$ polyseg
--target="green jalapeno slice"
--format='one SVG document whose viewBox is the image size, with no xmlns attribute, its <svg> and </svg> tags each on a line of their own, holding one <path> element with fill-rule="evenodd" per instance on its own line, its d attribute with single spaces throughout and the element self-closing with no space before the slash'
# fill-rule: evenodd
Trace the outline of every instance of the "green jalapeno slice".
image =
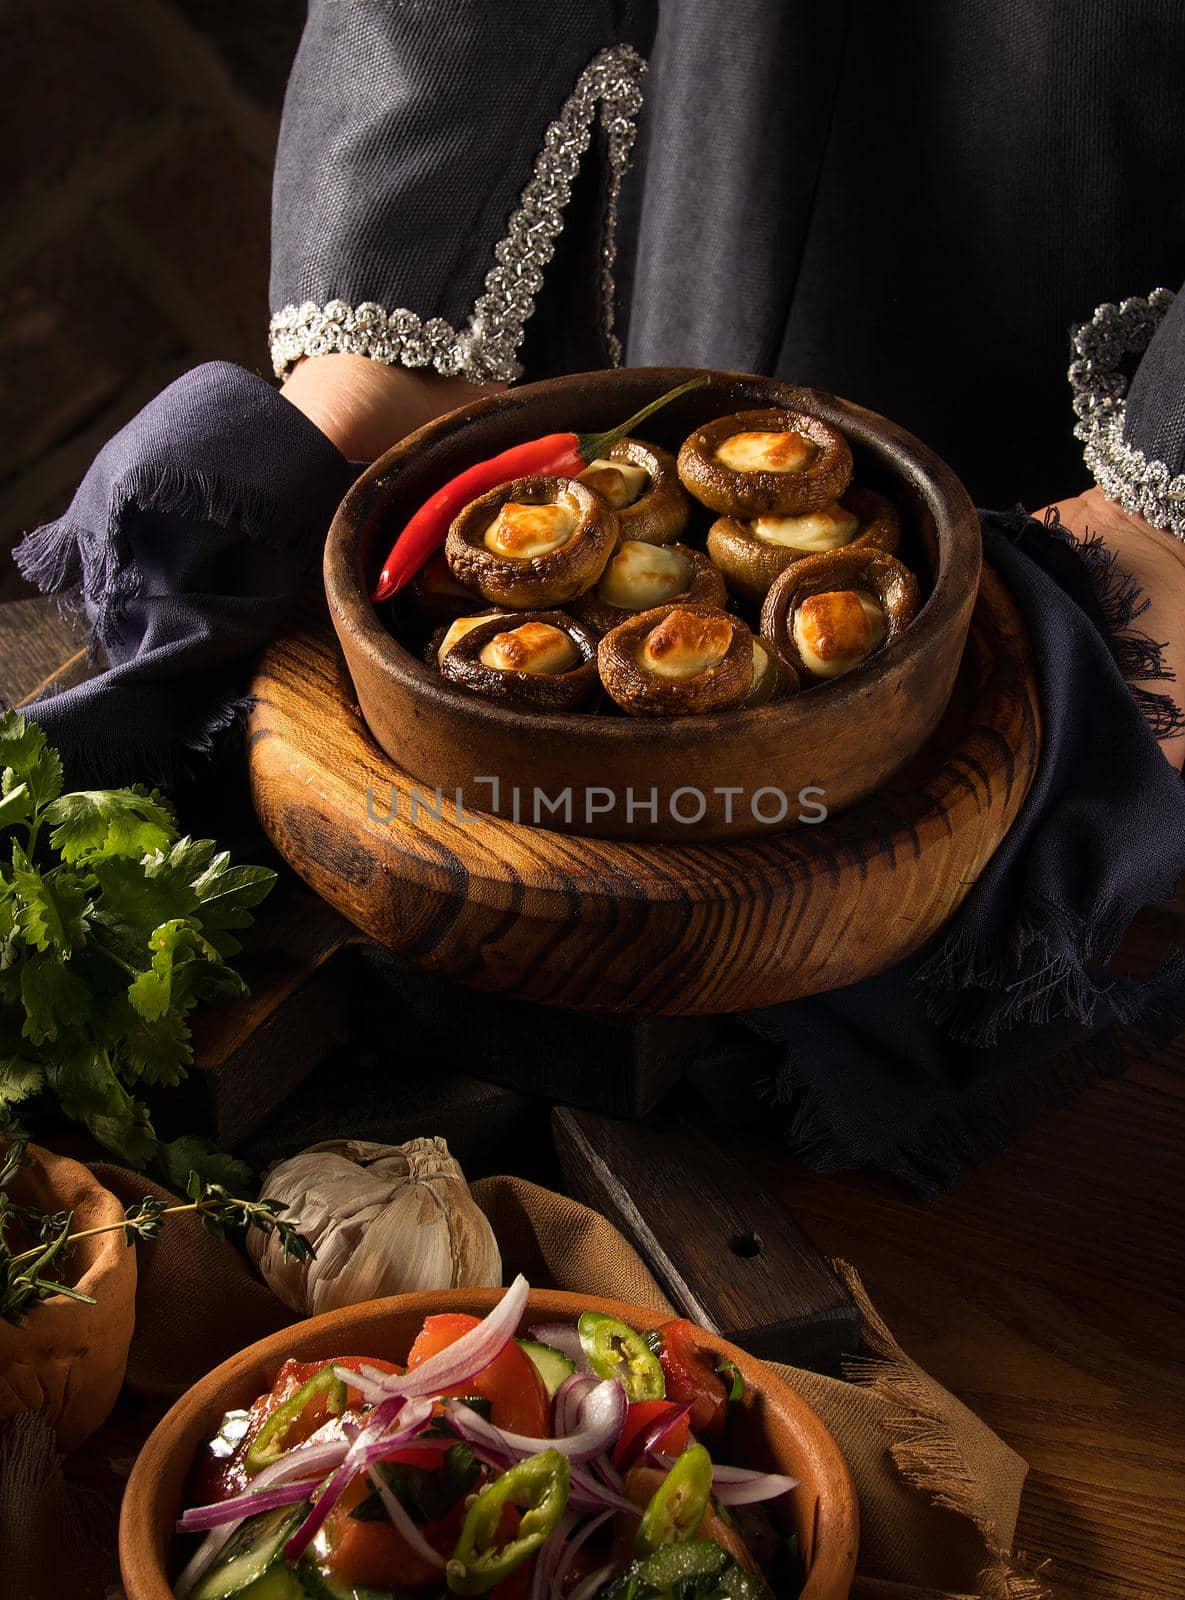
<svg viewBox="0 0 1185 1600">
<path fill-rule="evenodd" d="M 691 1445 L 680 1455 L 653 1496 L 643 1515 L 636 1538 L 635 1549 L 640 1556 L 648 1556 L 664 1546 L 692 1540 L 698 1532 L 710 1502 L 713 1478 L 712 1461 L 704 1445 Z"/>
<path fill-rule="evenodd" d="M 570 1484 L 570 1462 L 553 1448 L 521 1461 L 490 1483 L 470 1505 L 455 1548 L 445 1571 L 449 1591 L 461 1595 L 485 1594 L 538 1551 L 558 1524 L 567 1504 Z M 511 1505 L 523 1512 L 516 1532 L 505 1542 L 499 1541 L 503 1512 Z"/>
<path fill-rule="evenodd" d="M 621 1321 L 604 1313 L 586 1312 L 578 1320 L 578 1332 L 582 1349 L 591 1369 L 601 1378 L 615 1378 L 621 1381 L 631 1402 L 666 1398 L 665 1378 L 659 1359 L 639 1333 Z"/>
<path fill-rule="evenodd" d="M 291 1427 L 311 1402 L 319 1396 L 325 1396 L 329 1413 L 337 1415 L 343 1412 L 347 1396 L 345 1384 L 335 1376 L 332 1365 L 327 1365 L 311 1377 L 268 1417 L 248 1447 L 244 1462 L 247 1473 L 255 1474 L 276 1460 L 285 1451 L 287 1435 Z"/>
</svg>

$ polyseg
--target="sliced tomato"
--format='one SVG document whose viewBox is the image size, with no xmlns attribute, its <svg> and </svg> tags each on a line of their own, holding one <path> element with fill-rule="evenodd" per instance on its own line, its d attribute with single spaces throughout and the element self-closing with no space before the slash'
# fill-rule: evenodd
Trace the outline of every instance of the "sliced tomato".
<svg viewBox="0 0 1185 1600">
<path fill-rule="evenodd" d="M 490 1402 L 492 1423 L 508 1431 L 535 1437 L 550 1436 L 550 1404 L 545 1386 L 536 1366 L 516 1342 L 511 1340 L 492 1362 L 470 1379 L 442 1392 L 452 1396 L 481 1396 Z M 428 1316 L 408 1355 L 407 1370 L 411 1371 L 453 1344 L 464 1334 L 478 1325 L 479 1319 L 466 1314 L 452 1313 Z"/>
<path fill-rule="evenodd" d="M 681 1405 L 671 1400 L 637 1401 L 629 1405 L 624 1423 L 612 1456 L 613 1463 L 621 1469 L 630 1462 L 641 1435 L 657 1421 L 678 1411 Z M 663 1453 L 678 1456 L 690 1443 L 690 1426 L 689 1419 L 685 1418 L 664 1436 Z"/>
<path fill-rule="evenodd" d="M 320 1564 L 351 1585 L 393 1592 L 441 1583 L 442 1571 L 412 1547 L 389 1520 L 360 1521 L 349 1515 L 372 1491 L 372 1484 L 362 1474 L 347 1487 L 326 1518 L 325 1531 L 328 1550 Z M 447 1560 L 456 1543 L 465 1515 L 464 1495 L 446 1516 L 424 1525 L 420 1530 L 427 1542 Z M 394 1452 L 391 1459 L 405 1459 L 401 1452 Z M 424 1465 L 421 1456 L 413 1464 Z"/>
<path fill-rule="evenodd" d="M 662 1339 L 660 1359 L 666 1381 L 667 1398 L 676 1404 L 691 1404 L 690 1426 L 693 1433 L 699 1435 L 717 1433 L 723 1426 L 727 1410 L 729 1388 L 716 1370 L 717 1360 L 714 1353 L 699 1345 L 697 1331 L 688 1320 L 679 1319 L 665 1324 L 658 1330 Z"/>
</svg>

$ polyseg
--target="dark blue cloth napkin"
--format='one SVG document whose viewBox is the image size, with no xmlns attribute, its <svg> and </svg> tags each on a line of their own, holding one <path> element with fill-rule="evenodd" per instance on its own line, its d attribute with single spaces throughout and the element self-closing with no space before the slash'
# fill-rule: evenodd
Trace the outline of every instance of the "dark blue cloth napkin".
<svg viewBox="0 0 1185 1600">
<path fill-rule="evenodd" d="M 1176 953 L 1144 984 L 1109 973 L 1105 967 L 1138 909 L 1170 896 L 1185 867 L 1185 786 L 1160 753 L 1148 721 L 1167 733 L 1181 720 L 1170 698 L 1132 690 L 1124 674 L 1158 675 L 1157 649 L 1133 631 L 1141 599 L 1096 539 L 1084 551 L 1022 513 L 980 512 L 986 556 L 1019 602 L 1032 637 L 1041 692 L 1042 748 L 1037 773 L 1017 819 L 951 926 L 904 963 L 858 985 L 746 1016 L 757 1032 L 785 1045 L 784 1059 L 767 1091 L 786 1111 L 789 1143 L 816 1171 L 882 1167 L 927 1193 L 954 1183 L 963 1161 L 978 1161 L 1007 1144 L 1043 1109 L 1063 1101 L 1097 1074 L 1122 1067 L 1116 1023 L 1158 1042 L 1177 1033 L 1185 1020 L 1185 962 Z"/>
<path fill-rule="evenodd" d="M 24 577 L 86 618 L 92 641 L 109 669 L 76 687 L 41 700 L 32 714 L 64 757 L 72 784 L 136 781 L 169 784 L 199 765 L 243 710 L 249 660 L 268 640 L 321 552 L 326 528 L 355 471 L 317 428 L 268 383 L 229 363 L 213 362 L 177 379 L 111 439 L 95 459 L 64 516 L 27 536 L 14 555 Z"/>
<path fill-rule="evenodd" d="M 1118 1061 L 1109 1032 L 1116 1023 L 1162 1035 L 1177 1029 L 1185 973 L 1179 956 L 1143 985 L 1111 975 L 1105 967 L 1136 910 L 1170 894 L 1185 865 L 1185 789 L 1159 753 L 1144 711 L 1168 728 L 1177 715 L 1170 700 L 1145 694 L 1142 709 L 1124 677 L 1156 674 L 1156 648 L 1131 633 L 1139 602 L 1097 543 L 1081 552 L 1023 514 L 982 513 L 985 550 L 1024 610 L 1033 637 L 1041 689 L 1043 740 L 1039 769 L 1019 817 L 949 930 L 905 963 L 863 984 L 745 1018 L 785 1053 L 767 1093 L 785 1112 L 788 1143 L 818 1170 L 871 1166 L 893 1171 L 924 1192 L 950 1184 L 963 1160 L 977 1160 L 1006 1143 L 1038 1110 Z M 99 454 L 64 517 L 29 536 L 16 552 L 22 573 L 84 613 L 110 669 L 89 682 L 38 702 L 32 713 L 64 755 L 71 782 L 170 781 L 209 752 L 242 707 L 251 661 L 315 566 L 332 512 L 356 470 L 270 384 L 218 362 L 194 370 L 159 396 Z"/>
</svg>

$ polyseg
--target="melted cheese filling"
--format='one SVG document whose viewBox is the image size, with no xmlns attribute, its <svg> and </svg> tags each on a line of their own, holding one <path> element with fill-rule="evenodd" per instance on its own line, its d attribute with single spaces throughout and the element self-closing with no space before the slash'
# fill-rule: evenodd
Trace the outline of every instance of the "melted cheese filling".
<svg viewBox="0 0 1185 1600">
<path fill-rule="evenodd" d="M 762 516 L 754 519 L 750 525 L 754 536 L 767 544 L 809 552 L 829 551 L 848 544 L 856 533 L 859 525 L 858 517 L 836 504 L 819 512 L 793 517 Z"/>
<path fill-rule="evenodd" d="M 456 619 L 448 628 L 441 640 L 437 653 L 438 661 L 442 659 L 464 635 L 479 624 L 493 620 L 493 614 L 487 614 Z"/>
<path fill-rule="evenodd" d="M 568 541 L 578 521 L 578 513 L 573 507 L 561 504 L 526 504 L 506 502 L 488 526 L 484 535 L 484 545 L 493 553 L 513 559 L 527 560 L 550 553 Z"/>
<path fill-rule="evenodd" d="M 649 475 L 644 468 L 629 463 L 598 457 L 579 475 L 579 479 L 602 496 L 615 511 L 633 505 L 649 487 Z"/>
<path fill-rule="evenodd" d="M 656 676 L 672 679 L 688 679 L 699 676 L 721 663 L 731 647 L 734 631 L 732 623 L 725 617 L 703 617 L 681 609 L 675 609 L 647 635 L 641 654 L 642 665 Z"/>
<path fill-rule="evenodd" d="M 771 670 L 771 660 L 767 649 L 760 641 L 754 638 L 752 643 L 753 665 L 753 677 L 749 692 L 750 696 L 757 694 Z"/>
<path fill-rule="evenodd" d="M 521 672 L 539 675 L 554 675 L 569 671 L 580 662 L 580 653 L 575 643 L 565 631 L 553 625 L 536 621 L 527 621 L 516 628 L 498 634 L 483 647 L 479 659 L 486 667 L 501 671 Z"/>
<path fill-rule="evenodd" d="M 795 644 L 807 668 L 818 678 L 834 678 L 854 668 L 882 643 L 888 630 L 882 607 L 867 595 L 847 590 L 813 595 L 804 600 L 794 614 L 792 630 Z"/>
<path fill-rule="evenodd" d="M 715 451 L 716 460 L 735 472 L 766 472 L 789 473 L 800 472 L 810 465 L 817 453 L 817 447 L 802 435 L 795 432 L 750 431 L 736 433 L 725 438 Z"/>
<path fill-rule="evenodd" d="M 608 604 L 625 609 L 639 611 L 661 604 L 684 592 L 692 581 L 692 566 L 684 555 L 667 547 L 651 545 L 642 541 L 626 540 L 614 555 L 597 585 L 597 596 Z"/>
</svg>

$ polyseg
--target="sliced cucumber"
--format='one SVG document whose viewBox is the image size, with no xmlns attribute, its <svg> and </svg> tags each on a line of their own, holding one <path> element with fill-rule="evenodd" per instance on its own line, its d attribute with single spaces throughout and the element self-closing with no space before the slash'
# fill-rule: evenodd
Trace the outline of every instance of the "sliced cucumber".
<svg viewBox="0 0 1185 1600">
<path fill-rule="evenodd" d="M 308 1510 L 308 1503 L 293 1507 L 282 1507 L 247 1519 L 230 1538 L 216 1561 L 191 1592 L 190 1600 L 227 1600 L 250 1593 L 251 1600 L 301 1600 L 303 1589 L 283 1562 L 283 1547 Z M 265 1576 L 272 1580 L 271 1586 L 256 1587 Z"/>
<path fill-rule="evenodd" d="M 519 1345 L 530 1358 L 542 1377 L 549 1397 L 553 1396 L 564 1381 L 575 1373 L 575 1363 L 553 1347 L 535 1341 L 518 1340 Z"/>
<path fill-rule="evenodd" d="M 292 1569 L 280 1560 L 245 1590 L 241 1591 L 235 1600 L 308 1600 L 308 1592 Z"/>
<path fill-rule="evenodd" d="M 338 1576 L 324 1572 L 307 1558 L 298 1566 L 298 1572 L 303 1588 L 303 1593 L 310 1600 L 396 1600 L 390 1592 L 351 1584 Z"/>
</svg>

